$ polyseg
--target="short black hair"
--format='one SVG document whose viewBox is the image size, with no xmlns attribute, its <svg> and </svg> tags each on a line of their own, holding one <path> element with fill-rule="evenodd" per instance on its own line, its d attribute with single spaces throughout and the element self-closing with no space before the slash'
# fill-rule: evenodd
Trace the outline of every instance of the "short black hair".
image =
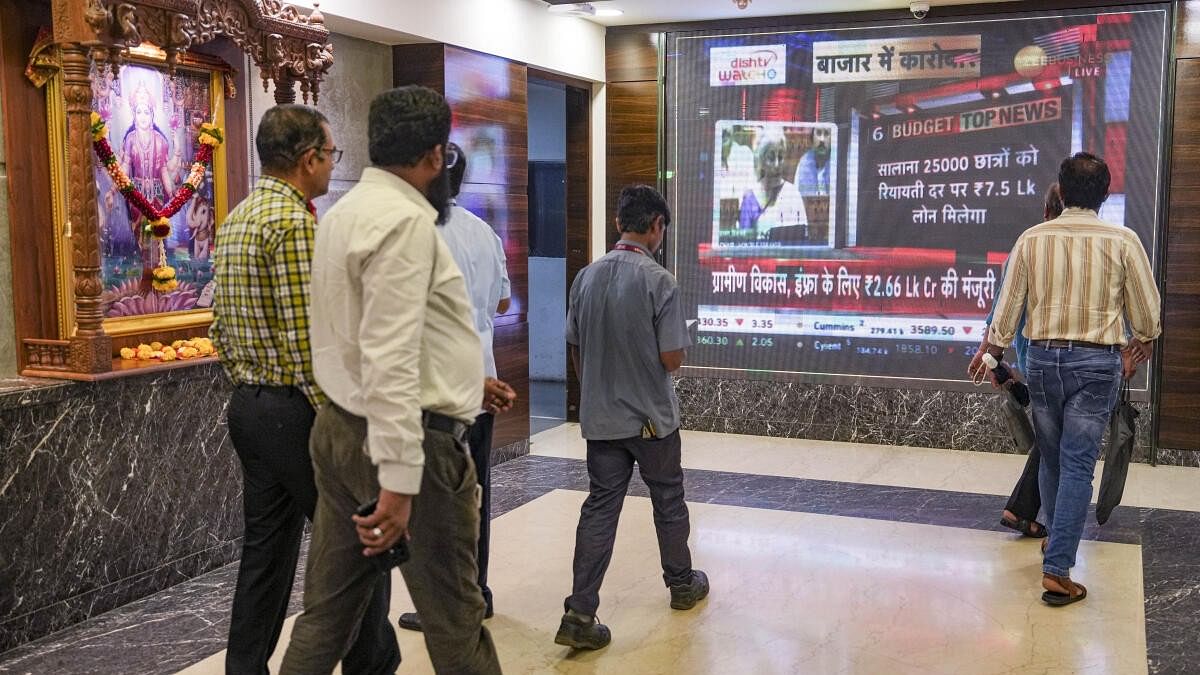
<svg viewBox="0 0 1200 675">
<path fill-rule="evenodd" d="M 311 149 L 320 148 L 326 143 L 326 134 L 322 126 L 328 120 L 322 113 L 311 107 L 295 104 L 281 104 L 268 109 L 259 124 L 254 140 L 263 171 L 287 172 L 296 166 L 302 154 Z"/>
<path fill-rule="evenodd" d="M 1104 160 L 1090 153 L 1078 152 L 1063 161 L 1059 168 L 1058 180 L 1063 202 L 1066 207 L 1074 207 L 1098 210 L 1107 197 L 1111 179 L 1110 172 Z"/>
<path fill-rule="evenodd" d="M 440 145 L 445 146 L 448 141 L 451 124 L 451 111 L 444 98 L 434 90 L 418 85 L 408 85 L 382 92 L 371 101 L 368 121 L 369 153 L 370 161 L 377 166 L 394 166 L 411 167 L 416 165 L 426 153 Z"/>
<path fill-rule="evenodd" d="M 455 142 L 449 142 L 446 147 L 448 151 L 452 151 L 457 153 L 457 161 L 454 166 L 450 167 L 448 170 L 451 187 L 451 196 L 456 198 L 459 194 L 467 166 L 467 158 L 465 152 Z"/>
<path fill-rule="evenodd" d="M 627 186 L 622 189 L 618 203 L 618 221 L 621 231 L 642 234 L 648 232 L 655 219 L 662 215 L 664 227 L 669 226 L 671 221 L 670 209 L 661 194 L 651 186 L 640 184 Z"/>
</svg>

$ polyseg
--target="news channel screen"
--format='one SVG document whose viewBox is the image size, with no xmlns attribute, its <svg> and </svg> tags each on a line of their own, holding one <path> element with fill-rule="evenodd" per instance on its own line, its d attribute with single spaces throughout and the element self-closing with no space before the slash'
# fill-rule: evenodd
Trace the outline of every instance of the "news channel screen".
<svg viewBox="0 0 1200 675">
<path fill-rule="evenodd" d="M 1103 156 L 1112 171 L 1111 193 L 1100 212 L 1101 219 L 1136 231 L 1153 259 L 1157 260 L 1169 5 L 1128 7 L 963 20 L 768 32 L 691 32 L 671 34 L 666 49 L 666 186 L 674 217 L 665 257 L 679 279 L 696 342 L 685 367 L 735 376 L 868 380 L 880 384 L 926 381 L 934 387 L 966 382 L 966 366 L 984 336 L 987 316 L 1001 288 L 1005 261 L 1019 234 L 1045 218 L 1045 197 L 1063 159 L 1078 150 Z"/>
</svg>

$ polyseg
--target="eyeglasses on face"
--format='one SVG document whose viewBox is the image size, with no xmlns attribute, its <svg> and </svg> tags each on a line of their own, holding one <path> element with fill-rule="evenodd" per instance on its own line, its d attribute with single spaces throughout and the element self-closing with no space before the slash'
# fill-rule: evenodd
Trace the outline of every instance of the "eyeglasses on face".
<svg viewBox="0 0 1200 675">
<path fill-rule="evenodd" d="M 320 147 L 316 148 L 317 151 L 324 154 L 330 154 L 333 162 L 335 165 L 339 163 L 343 155 L 344 151 L 335 147 Z"/>
<path fill-rule="evenodd" d="M 447 169 L 452 168 L 457 164 L 460 159 L 460 153 L 455 148 L 447 146 L 444 152 L 444 164 Z"/>
</svg>

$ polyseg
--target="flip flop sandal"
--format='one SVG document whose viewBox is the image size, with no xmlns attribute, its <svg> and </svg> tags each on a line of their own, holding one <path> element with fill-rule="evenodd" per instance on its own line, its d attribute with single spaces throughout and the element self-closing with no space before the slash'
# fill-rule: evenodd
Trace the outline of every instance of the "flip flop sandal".
<svg viewBox="0 0 1200 675">
<path fill-rule="evenodd" d="M 1043 538 L 1047 536 L 1047 531 L 1044 525 L 1038 522 L 1022 518 L 1017 520 L 1010 520 L 1002 516 L 1000 523 L 1004 526 L 1019 532 L 1024 536 L 1032 538 Z M 1039 530 L 1035 533 L 1031 530 L 1035 524 Z"/>
<path fill-rule="evenodd" d="M 1057 582 L 1061 585 L 1068 588 L 1072 586 L 1078 589 L 1078 593 L 1074 594 L 1047 590 L 1042 593 L 1042 600 L 1047 604 L 1053 606 L 1066 606 L 1081 601 L 1087 597 L 1087 588 L 1083 585 L 1072 581 L 1068 578 L 1054 577 Z"/>
</svg>

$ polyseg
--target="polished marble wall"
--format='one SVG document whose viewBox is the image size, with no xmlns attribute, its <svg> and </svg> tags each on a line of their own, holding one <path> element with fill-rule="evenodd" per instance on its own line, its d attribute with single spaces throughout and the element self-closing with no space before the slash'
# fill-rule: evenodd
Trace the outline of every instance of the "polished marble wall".
<svg viewBox="0 0 1200 675">
<path fill-rule="evenodd" d="M 999 413 L 1000 398 L 989 388 L 973 392 L 959 392 L 735 379 L 679 377 L 675 380 L 684 428 L 690 430 L 863 443 L 1006 453 L 1019 453 L 1005 429 Z M 1136 403 L 1140 413 L 1134 461 L 1149 461 L 1152 432 L 1152 413 L 1148 404 Z M 1200 453 L 1174 450 L 1160 450 L 1157 459 L 1162 464 L 1197 466 Z"/>
<path fill-rule="evenodd" d="M 335 56 L 334 75 L 323 80 L 316 108 L 328 118 L 335 146 L 344 151 L 343 157 L 334 170 L 327 195 L 314 200 L 319 216 L 355 185 L 365 167 L 370 165 L 368 150 L 367 125 L 369 106 L 374 96 L 392 87 L 392 47 L 335 33 L 330 36 Z M 255 83 L 249 96 L 251 141 L 264 112 L 275 104 L 272 92 L 264 92 L 260 84 Z M 255 181 L 261 172 L 256 155 L 251 157 L 250 178 Z M 257 67 L 250 67 L 248 72 L 257 72 Z M 298 96 L 297 103 L 304 103 Z"/>
<path fill-rule="evenodd" d="M 234 561 L 239 556 L 241 531 L 240 472 L 223 422 L 230 384 L 217 364 L 204 364 L 152 374 L 89 383 L 0 381 L 0 543 L 0 652 Z"/>
</svg>

